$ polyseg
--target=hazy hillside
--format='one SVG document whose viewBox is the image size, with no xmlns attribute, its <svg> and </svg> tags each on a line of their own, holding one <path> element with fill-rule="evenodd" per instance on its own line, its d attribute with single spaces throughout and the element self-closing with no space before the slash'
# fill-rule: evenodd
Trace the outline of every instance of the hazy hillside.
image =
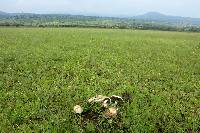
<svg viewBox="0 0 200 133">
<path fill-rule="evenodd" d="M 88 16 L 80 15 L 58 14 L 44 14 L 22 13 L 6 13 L 1 11 L 0 14 L 0 26 L 21 26 L 42 27 L 89 27 L 108 28 L 112 28 L 133 29 L 149 29 L 154 30 L 175 31 L 200 31 L 200 19 L 190 18 L 171 16 L 169 16 L 154 12 L 152 12 L 142 15 L 131 17 L 126 17 L 122 18 L 118 17 L 110 17 Z"/>
<path fill-rule="evenodd" d="M 200 25 L 200 18 L 194 18 L 186 17 L 174 16 L 170 16 L 155 12 L 150 12 L 148 13 L 134 17 L 133 18 L 142 20 L 147 21 L 159 22 L 166 23 L 174 24 L 183 25 Z"/>
<path fill-rule="evenodd" d="M 0 10 L 0 14 L 7 14 L 5 12 L 1 11 Z"/>
<path fill-rule="evenodd" d="M 0 12 L 0 16 L 8 16 L 9 14 L 5 12 L 1 11 Z"/>
<path fill-rule="evenodd" d="M 133 19 L 138 21 L 149 22 L 156 22 L 164 24 L 169 24 L 185 26 L 186 25 L 200 25 L 200 18 L 181 17 L 179 16 L 170 16 L 166 15 L 156 12 L 150 12 L 142 15 L 134 16 L 128 19 Z M 75 15 L 57 14 L 42 14 L 24 13 L 8 13 L 1 11 L 0 12 L 0 20 L 3 16 L 3 18 L 7 17 L 11 17 L 20 16 L 25 18 L 25 19 L 29 18 L 38 17 L 48 17 L 46 16 L 57 17 L 59 20 L 60 18 L 58 17 L 74 17 L 76 18 L 81 16 L 83 18 L 84 16 L 87 20 L 88 18 L 88 16 L 79 15 Z M 127 18 L 125 17 L 123 18 L 119 18 L 122 20 L 126 20 Z M 100 17 L 106 19 L 110 18 L 112 17 Z M 92 16 L 92 18 L 100 18 L 98 17 Z M 113 16 L 112 20 L 114 18 Z M 117 19 L 116 16 L 115 18 Z"/>
</svg>

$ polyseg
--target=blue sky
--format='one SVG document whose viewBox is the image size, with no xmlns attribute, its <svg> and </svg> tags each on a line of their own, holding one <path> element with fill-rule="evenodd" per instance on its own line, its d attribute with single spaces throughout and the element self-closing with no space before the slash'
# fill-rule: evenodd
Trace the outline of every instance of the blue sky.
<svg viewBox="0 0 200 133">
<path fill-rule="evenodd" d="M 169 15 L 181 16 L 196 17 L 200 18 L 200 0 L 0 0 L 0 9 L 1 11 L 12 12 L 18 12 L 41 13 L 60 13 L 79 14 L 92 15 L 115 16 L 129 16 L 142 14 L 147 12 L 151 12 L 151 11 L 163 13 Z"/>
</svg>

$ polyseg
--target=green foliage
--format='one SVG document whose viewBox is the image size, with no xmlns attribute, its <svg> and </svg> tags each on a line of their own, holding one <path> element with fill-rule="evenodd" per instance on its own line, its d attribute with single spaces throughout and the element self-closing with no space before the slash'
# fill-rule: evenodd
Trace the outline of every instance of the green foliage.
<svg viewBox="0 0 200 133">
<path fill-rule="evenodd" d="M 107 131 L 118 132 L 123 131 L 130 132 L 199 132 L 200 122 L 200 112 L 199 108 L 200 102 L 199 96 L 200 92 L 200 51 L 199 46 L 200 42 L 199 33 L 185 33 L 152 31 L 130 30 L 104 29 L 71 28 L 0 28 L 0 132 L 83 132 Z M 133 96 L 131 101 L 123 105 L 121 117 L 123 125 L 120 129 L 114 126 L 118 124 L 119 120 L 106 120 L 98 121 L 99 126 L 90 121 L 86 122 L 86 126 L 81 127 L 81 118 L 73 112 L 74 105 L 83 103 L 89 98 L 98 94 L 107 95 L 120 95 L 126 91 L 131 92 Z"/>
<path fill-rule="evenodd" d="M 9 27 L 7 26 L 14 27 L 44 27 L 42 28 L 49 27 L 75 27 L 96 28 L 105 28 L 126 29 L 136 29 L 151 30 L 172 31 L 185 31 L 190 32 L 188 31 L 195 32 L 199 32 L 200 30 L 200 26 L 196 25 L 186 24 L 180 24 L 176 22 L 171 23 L 167 22 L 158 22 L 156 21 L 154 22 L 131 18 L 123 18 L 101 17 L 89 16 L 73 15 L 45 14 L 47 15 L 33 14 L 11 14 L 7 16 L 0 16 L 0 26 L 4 26 Z"/>
</svg>

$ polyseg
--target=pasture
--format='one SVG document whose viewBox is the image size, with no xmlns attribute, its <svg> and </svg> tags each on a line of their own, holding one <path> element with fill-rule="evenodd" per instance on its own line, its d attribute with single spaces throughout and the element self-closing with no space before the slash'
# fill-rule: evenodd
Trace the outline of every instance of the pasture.
<svg viewBox="0 0 200 133">
<path fill-rule="evenodd" d="M 107 29 L 77 28 L 0 28 L 0 132 L 63 132 L 165 132 L 200 132 L 200 33 L 169 32 L 133 30 Z M 124 103 L 121 109 L 121 116 L 120 121 L 117 119 L 109 120 L 101 118 L 96 121 L 83 121 L 81 117 L 73 112 L 73 107 L 77 104 L 84 103 L 89 98 L 96 95 L 121 95 L 125 93 L 131 95 L 130 101 Z"/>
</svg>

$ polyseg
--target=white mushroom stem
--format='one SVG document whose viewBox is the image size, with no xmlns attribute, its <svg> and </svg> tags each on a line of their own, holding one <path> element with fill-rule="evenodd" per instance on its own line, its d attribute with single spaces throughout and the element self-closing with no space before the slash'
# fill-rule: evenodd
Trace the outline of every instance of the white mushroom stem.
<svg viewBox="0 0 200 133">
<path fill-rule="evenodd" d="M 105 100 L 102 104 L 103 107 L 106 108 L 108 107 L 108 100 Z"/>
</svg>

